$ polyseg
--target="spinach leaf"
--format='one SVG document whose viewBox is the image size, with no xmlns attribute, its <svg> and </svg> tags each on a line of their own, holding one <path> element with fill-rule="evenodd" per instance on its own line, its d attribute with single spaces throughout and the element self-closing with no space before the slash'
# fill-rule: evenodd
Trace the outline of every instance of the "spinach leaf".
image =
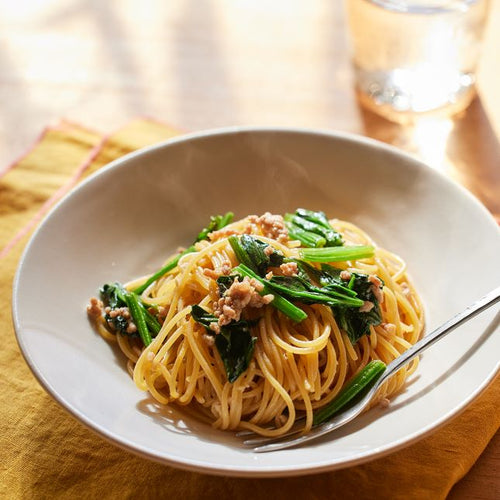
<svg viewBox="0 0 500 500">
<path fill-rule="evenodd" d="M 341 234 L 332 228 L 324 212 L 317 212 L 305 209 L 299 208 L 293 214 L 287 213 L 284 217 L 290 234 L 293 239 L 297 239 L 303 243 L 306 247 L 322 247 L 343 246 L 343 239 Z"/>
<path fill-rule="evenodd" d="M 319 269 L 308 263 L 302 260 L 296 259 L 292 260 L 297 264 L 298 270 L 298 275 L 305 279 L 309 280 L 317 285 L 326 286 L 334 284 L 339 285 L 345 288 L 345 284 L 340 277 L 341 270 L 332 266 L 326 264 L 322 264 L 321 269 Z"/>
<path fill-rule="evenodd" d="M 225 325 L 220 328 L 220 333 L 216 334 L 210 328 L 210 324 L 217 321 L 217 317 L 204 309 L 197 305 L 193 305 L 191 315 L 195 321 L 203 325 L 206 329 L 207 333 L 215 337 L 215 345 L 223 362 L 228 380 L 231 384 L 247 369 L 253 356 L 254 349 L 257 338 L 251 335 L 250 324 L 248 321 L 242 320 Z"/>
<path fill-rule="evenodd" d="M 100 296 L 105 306 L 109 306 L 113 310 L 128 306 L 125 299 L 126 291 L 120 283 L 116 282 L 111 284 L 104 284 L 100 290 Z M 127 329 L 130 321 L 122 315 L 117 315 L 112 317 L 109 313 L 106 313 L 104 317 L 107 323 L 113 327 L 118 332 L 124 335 L 137 336 L 137 334 L 128 334 Z"/>
<path fill-rule="evenodd" d="M 266 281 L 272 289 L 276 290 L 284 297 L 290 300 L 298 300 L 306 304 L 324 304 L 332 306 L 337 305 L 341 305 L 351 307 L 362 307 L 363 301 L 353 296 L 351 291 L 341 286 L 336 288 L 322 287 L 318 287 L 314 285 L 309 281 L 300 276 L 273 276 L 270 281 Z"/>
<path fill-rule="evenodd" d="M 136 337 L 140 336 L 144 344 L 148 345 L 161 329 L 161 325 L 158 321 L 157 317 L 150 313 L 147 309 L 150 305 L 145 306 L 136 294 L 125 289 L 122 284 L 116 282 L 112 284 L 104 284 L 100 290 L 100 294 L 104 304 L 112 308 L 110 312 L 105 314 L 105 320 L 110 325 L 119 333 L 132 337 Z M 130 318 L 125 318 L 122 314 L 110 315 L 112 311 L 127 307 L 130 314 Z M 129 333 L 127 330 L 132 319 L 138 330 L 134 333 Z M 133 305 L 131 309 L 131 302 Z"/>
<path fill-rule="evenodd" d="M 239 262 L 243 264 L 262 277 L 266 274 L 269 267 L 278 267 L 284 262 L 284 256 L 279 250 L 273 249 L 274 251 L 268 255 L 265 250 L 270 245 L 250 235 L 244 234 L 239 238 L 233 235 L 229 237 L 229 241 Z"/>
<path fill-rule="evenodd" d="M 196 238 L 195 242 L 198 242 L 204 240 L 208 237 L 208 234 L 214 231 L 221 229 L 227 225 L 232 221 L 234 214 L 231 212 L 227 212 L 226 214 L 222 215 L 211 216 L 208 226 L 205 228 L 203 228 Z"/>
<path fill-rule="evenodd" d="M 105 284 L 101 287 L 100 292 L 101 298 L 105 304 L 113 309 L 120 307 L 128 306 L 127 305 L 124 297 L 126 292 L 123 286 L 120 283 L 116 282 L 112 284 Z"/>
<path fill-rule="evenodd" d="M 381 318 L 378 307 L 374 307 L 370 312 L 364 312 L 354 311 L 350 309 L 338 307 L 334 309 L 334 314 L 339 323 L 340 327 L 345 330 L 353 346 L 362 336 L 370 334 L 370 325 L 376 326 L 381 323 Z"/>
<path fill-rule="evenodd" d="M 201 324 L 210 331 L 207 332 L 213 335 L 215 332 L 210 329 L 210 323 L 216 323 L 218 320 L 216 316 L 210 313 L 198 305 L 193 305 L 191 309 L 191 315 L 195 321 Z"/>
<path fill-rule="evenodd" d="M 281 295 L 289 299 L 299 300 L 304 303 L 323 303 L 330 306 L 339 325 L 347 334 L 354 345 L 362 336 L 370 333 L 370 325 L 377 326 L 382 320 L 380 306 L 373 292 L 373 285 L 366 274 L 352 272 L 349 284 L 340 278 L 341 269 L 325 264 L 319 269 L 302 260 L 295 260 L 299 271 L 297 277 L 273 277 L 269 285 L 280 285 L 279 291 Z M 365 300 L 372 302 L 375 306 L 369 311 L 360 313 L 359 308 Z M 281 285 L 289 290 L 288 295 Z M 351 300 L 355 297 L 356 303 Z"/>
<path fill-rule="evenodd" d="M 112 318 L 107 313 L 104 318 L 108 323 L 112 325 L 115 330 L 121 334 L 136 337 L 139 335 L 136 333 L 132 334 L 128 334 L 127 329 L 130 321 L 121 315 L 118 315 Z"/>
<path fill-rule="evenodd" d="M 228 381 L 232 383 L 247 369 L 253 356 L 254 348 L 257 338 L 251 335 L 248 323 L 240 321 L 222 328 L 220 334 L 216 335 L 215 340 L 215 344 L 224 364 Z"/>
<path fill-rule="evenodd" d="M 216 281 L 218 285 L 219 297 L 222 297 L 225 293 L 231 286 L 235 280 L 236 276 L 232 275 L 222 275 L 218 277 Z"/>
<path fill-rule="evenodd" d="M 376 326 L 381 323 L 382 317 L 379 302 L 373 292 L 373 283 L 369 280 L 369 276 L 359 273 L 351 273 L 353 278 L 350 283 L 352 288 L 360 299 L 372 302 L 375 306 L 369 311 L 360 313 L 359 309 L 352 309 L 339 306 L 332 307 L 334 314 L 342 329 L 344 329 L 352 343 L 355 344 L 362 336 L 370 334 L 370 325 Z"/>
</svg>

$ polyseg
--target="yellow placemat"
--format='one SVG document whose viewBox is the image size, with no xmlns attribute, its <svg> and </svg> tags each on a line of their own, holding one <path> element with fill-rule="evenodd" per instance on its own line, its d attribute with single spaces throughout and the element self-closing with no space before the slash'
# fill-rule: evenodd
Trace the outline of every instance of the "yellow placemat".
<svg viewBox="0 0 500 500">
<path fill-rule="evenodd" d="M 366 464 L 338 471 L 297 478 L 257 479 L 224 478 L 184 471 L 154 463 L 113 446 L 75 420 L 48 396 L 35 380 L 22 357 L 16 342 L 11 320 L 11 294 L 12 282 L 20 255 L 32 231 L 54 203 L 82 179 L 110 161 L 133 150 L 177 135 L 175 130 L 154 120 L 141 119 L 106 137 L 66 121 L 47 129 L 28 153 L 16 162 L 0 171 L 0 331 L 4 338 L 0 350 L 0 498 L 150 498 L 287 499 L 298 498 L 361 499 L 366 498 L 403 499 L 445 498 L 453 485 L 469 470 L 500 426 L 500 378 L 492 384 L 464 412 L 433 434 L 406 448 Z"/>
</svg>

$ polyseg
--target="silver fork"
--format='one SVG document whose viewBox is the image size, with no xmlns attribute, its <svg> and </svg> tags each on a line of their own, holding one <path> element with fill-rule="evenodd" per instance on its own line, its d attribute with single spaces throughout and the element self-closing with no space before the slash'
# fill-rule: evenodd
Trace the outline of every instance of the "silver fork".
<svg viewBox="0 0 500 500">
<path fill-rule="evenodd" d="M 254 452 L 266 452 L 284 449 L 299 445 L 329 433 L 348 423 L 361 413 L 370 402 L 381 385 L 411 360 L 463 323 L 474 317 L 499 301 L 500 297 L 500 287 L 498 287 L 424 337 L 392 362 L 387 367 L 375 384 L 360 401 L 351 407 L 324 423 L 312 428 L 307 434 L 301 434 L 302 430 L 295 430 L 276 438 L 269 438 L 263 437 L 248 439 L 243 442 L 244 446 L 252 447 Z"/>
</svg>

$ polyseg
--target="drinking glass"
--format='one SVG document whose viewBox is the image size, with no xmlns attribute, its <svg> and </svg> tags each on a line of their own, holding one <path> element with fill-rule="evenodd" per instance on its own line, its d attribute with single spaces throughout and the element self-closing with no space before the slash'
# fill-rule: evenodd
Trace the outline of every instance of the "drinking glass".
<svg viewBox="0 0 500 500">
<path fill-rule="evenodd" d="M 353 66 L 358 94 L 362 103 L 378 113 L 392 120 L 400 122 L 412 121 L 416 116 L 434 114 L 451 115 L 465 108 L 475 95 L 476 72 L 490 0 L 345 0 L 346 11 L 351 41 Z"/>
</svg>

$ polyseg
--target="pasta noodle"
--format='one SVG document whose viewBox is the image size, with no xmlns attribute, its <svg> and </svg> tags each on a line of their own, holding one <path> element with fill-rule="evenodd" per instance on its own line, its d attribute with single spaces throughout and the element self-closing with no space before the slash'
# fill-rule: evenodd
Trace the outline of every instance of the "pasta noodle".
<svg viewBox="0 0 500 500">
<path fill-rule="evenodd" d="M 147 347 L 138 337 L 112 333 L 103 315 L 96 320 L 98 331 L 108 340 L 116 338 L 120 348 L 128 360 L 128 367 L 136 385 L 162 404 L 188 405 L 190 409 L 217 428 L 227 430 L 246 429 L 265 436 L 278 436 L 288 431 L 299 416 L 303 416 L 303 428 L 305 432 L 312 428 L 314 411 L 323 407 L 335 398 L 348 380 L 376 358 L 387 364 L 416 342 L 422 334 L 424 323 L 422 304 L 408 275 L 405 262 L 399 257 L 375 245 L 368 235 L 354 224 L 335 219 L 329 221 L 332 228 L 342 235 L 345 247 L 356 245 L 371 245 L 375 247 L 374 256 L 331 263 L 336 268 L 351 274 L 376 275 L 383 283 L 380 305 L 381 323 L 369 326 L 369 332 L 353 343 L 329 305 L 295 303 L 308 315 L 302 322 L 293 321 L 270 303 L 244 309 L 241 317 L 249 320 L 252 336 L 256 337 L 253 353 L 246 369 L 230 383 L 224 362 L 213 340 L 221 333 L 215 328 L 213 333 L 191 316 L 192 306 L 197 305 L 209 313 L 216 313 L 220 296 L 217 278 L 238 266 L 239 262 L 229 239 L 231 235 L 250 234 L 291 260 L 301 258 L 299 241 L 267 233 L 249 216 L 210 234 L 208 238 L 196 243 L 193 251 L 182 256 L 174 268 L 148 286 L 140 295 L 141 302 L 155 307 L 162 319 L 161 330 Z M 418 367 L 416 358 L 381 387 L 376 400 L 384 402 L 403 387 L 406 379 Z M 131 290 L 147 281 L 146 276 L 128 284 L 125 288 Z M 272 272 L 280 274 L 279 267 Z"/>
</svg>

